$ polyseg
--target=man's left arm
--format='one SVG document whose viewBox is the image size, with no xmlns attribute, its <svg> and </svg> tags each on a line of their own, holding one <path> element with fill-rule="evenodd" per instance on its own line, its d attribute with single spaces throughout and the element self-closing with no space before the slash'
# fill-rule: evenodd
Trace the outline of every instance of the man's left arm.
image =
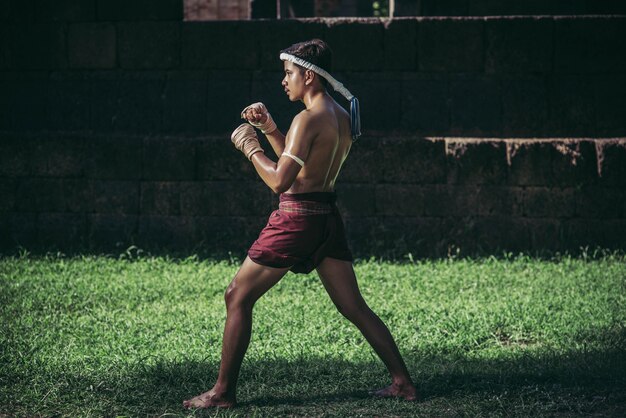
<svg viewBox="0 0 626 418">
<path fill-rule="evenodd" d="M 313 141 L 316 135 L 314 131 L 311 127 L 312 123 L 307 114 L 299 114 L 294 119 L 287 135 L 285 142 L 286 144 L 284 152 L 279 156 L 279 160 L 275 163 L 267 157 L 261 152 L 256 153 L 251 156 L 251 160 L 257 172 L 264 182 L 276 193 L 281 193 L 289 189 L 295 180 L 308 156 Z"/>
</svg>

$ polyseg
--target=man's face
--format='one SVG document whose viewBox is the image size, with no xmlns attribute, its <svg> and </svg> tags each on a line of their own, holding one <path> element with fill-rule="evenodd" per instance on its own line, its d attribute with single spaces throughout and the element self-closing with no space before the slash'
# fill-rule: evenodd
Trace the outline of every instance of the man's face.
<svg viewBox="0 0 626 418">
<path fill-rule="evenodd" d="M 305 84 L 304 79 L 304 72 L 297 66 L 291 62 L 287 61 L 284 61 L 284 72 L 285 74 L 281 84 L 284 88 L 287 95 L 290 101 L 296 101 L 301 100 L 304 94 L 304 88 Z"/>
</svg>

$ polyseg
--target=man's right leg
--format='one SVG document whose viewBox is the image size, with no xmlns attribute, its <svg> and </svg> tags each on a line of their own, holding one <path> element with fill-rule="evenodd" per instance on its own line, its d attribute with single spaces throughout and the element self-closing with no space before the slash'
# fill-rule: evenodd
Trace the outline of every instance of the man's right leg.
<svg viewBox="0 0 626 418">
<path fill-rule="evenodd" d="M 204 408 L 214 406 L 229 407 L 234 405 L 236 401 L 236 386 L 240 368 L 250 340 L 252 321 L 252 310 L 254 303 L 286 274 L 289 268 L 273 268 L 260 265 L 246 257 L 240 269 L 226 290 L 225 297 L 227 313 L 223 339 L 221 363 L 217 381 L 212 389 L 182 403 L 185 408 Z"/>
<path fill-rule="evenodd" d="M 386 326 L 382 321 L 369 307 L 361 295 L 351 262 L 326 257 L 316 269 L 326 290 L 339 311 L 358 328 L 389 370 L 392 380 L 392 385 L 371 393 L 374 395 L 384 397 L 399 397 L 409 400 L 416 400 L 418 395 L 403 359 L 391 334 Z"/>
</svg>

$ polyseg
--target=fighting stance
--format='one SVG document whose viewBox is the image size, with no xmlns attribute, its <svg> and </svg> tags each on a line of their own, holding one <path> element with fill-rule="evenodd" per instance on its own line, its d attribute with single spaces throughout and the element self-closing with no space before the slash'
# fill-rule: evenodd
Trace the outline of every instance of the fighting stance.
<svg viewBox="0 0 626 418">
<path fill-rule="evenodd" d="M 353 141 L 360 134 L 358 101 L 325 70 L 330 71 L 331 51 L 323 41 L 315 39 L 293 45 L 282 52 L 280 57 L 284 62 L 284 75 L 282 85 L 290 101 L 302 101 L 307 108 L 295 117 L 286 137 L 277 128 L 270 114 L 262 103 L 253 104 L 243 110 L 242 117 L 248 121 L 237 128 L 231 136 L 233 144 L 251 161 L 260 177 L 280 198 L 279 209 L 271 213 L 267 224 L 249 250 L 248 255 L 226 291 L 225 297 L 227 312 L 223 341 L 221 363 L 217 381 L 212 389 L 182 403 L 185 408 L 228 407 L 235 405 L 238 374 L 251 337 L 252 312 L 255 302 L 288 272 L 305 273 L 316 270 L 326 290 L 339 311 L 359 329 L 389 370 L 392 380 L 392 385 L 370 393 L 383 397 L 397 397 L 416 401 L 417 392 L 397 347 L 387 327 L 368 306 L 360 293 L 352 264 L 352 256 L 347 244 L 342 220 L 335 205 L 334 186 L 341 167 L 349 152 Z M 266 157 L 255 132 L 255 126 L 264 133 L 279 159 L 276 163 Z M 326 91 L 327 83 L 351 101 L 351 117 Z"/>
</svg>

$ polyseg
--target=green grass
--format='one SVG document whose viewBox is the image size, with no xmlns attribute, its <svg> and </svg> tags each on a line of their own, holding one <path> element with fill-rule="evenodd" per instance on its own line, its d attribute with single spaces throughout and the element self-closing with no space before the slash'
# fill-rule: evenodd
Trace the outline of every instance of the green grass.
<svg viewBox="0 0 626 418">
<path fill-rule="evenodd" d="M 593 258 L 561 257 L 549 260 L 516 257 L 406 262 L 361 261 L 355 266 L 364 297 L 392 331 L 425 400 L 418 403 L 370 399 L 366 390 L 388 384 L 387 372 L 355 328 L 338 314 L 315 275 L 302 276 L 288 275 L 255 306 L 252 341 L 243 366 L 238 395 L 240 406 L 232 411 L 185 411 L 180 401 L 211 387 L 217 372 L 225 312 L 222 293 L 238 267 L 235 263 L 154 257 L 137 258 L 30 256 L 0 258 L 0 416 L 320 416 L 622 416 L 626 414 L 626 256 L 611 254 Z"/>
</svg>

